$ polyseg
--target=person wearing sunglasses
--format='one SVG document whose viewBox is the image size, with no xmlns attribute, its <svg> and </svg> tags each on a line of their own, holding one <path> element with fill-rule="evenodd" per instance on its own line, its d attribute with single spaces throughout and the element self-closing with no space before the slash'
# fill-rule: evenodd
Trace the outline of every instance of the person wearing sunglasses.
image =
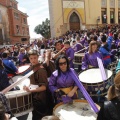
<svg viewBox="0 0 120 120">
<path fill-rule="evenodd" d="M 72 75 L 73 73 L 71 71 L 72 68 L 69 67 L 69 62 L 68 58 L 64 55 L 60 55 L 56 60 L 56 71 L 53 72 L 49 80 L 49 88 L 53 95 L 55 100 L 55 104 L 59 103 L 60 102 L 65 102 L 62 100 L 65 100 L 63 96 L 66 96 L 66 101 L 68 98 L 68 101 L 72 99 L 76 99 L 77 97 L 77 96 L 76 92 L 78 87 L 77 86 L 75 83 L 74 78 L 73 80 Z"/>
</svg>

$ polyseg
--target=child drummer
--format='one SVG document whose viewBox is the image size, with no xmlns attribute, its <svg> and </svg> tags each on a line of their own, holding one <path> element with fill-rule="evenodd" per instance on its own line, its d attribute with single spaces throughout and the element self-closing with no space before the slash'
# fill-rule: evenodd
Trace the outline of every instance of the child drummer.
<svg viewBox="0 0 120 120">
<path fill-rule="evenodd" d="M 38 68 L 38 70 L 30 76 L 30 81 L 31 85 L 35 86 L 36 87 L 32 88 L 26 86 L 25 85 L 23 89 L 27 91 L 27 92 L 31 92 L 33 96 L 32 99 L 33 97 L 33 103 L 32 120 L 42 120 L 40 119 L 46 115 L 47 107 L 47 100 L 46 91 L 48 83 L 47 78 L 47 73 L 43 67 L 41 65 L 38 60 L 38 58 L 39 56 L 37 51 L 35 50 L 30 50 L 28 53 L 29 58 L 30 62 L 32 65 L 32 69 Z"/>
</svg>

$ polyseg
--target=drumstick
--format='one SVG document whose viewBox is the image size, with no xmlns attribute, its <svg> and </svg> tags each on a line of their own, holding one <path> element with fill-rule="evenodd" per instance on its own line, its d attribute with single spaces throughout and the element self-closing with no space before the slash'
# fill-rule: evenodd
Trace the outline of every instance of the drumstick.
<svg viewBox="0 0 120 120">
<path fill-rule="evenodd" d="M 101 73 L 102 79 L 103 81 L 107 80 L 107 78 L 103 64 L 101 59 L 97 57 L 97 60 L 99 68 Z"/>
<path fill-rule="evenodd" d="M 86 99 L 93 109 L 95 113 L 98 113 L 99 111 L 97 107 L 92 99 L 84 87 L 80 81 L 78 77 L 75 73 L 73 69 L 70 69 L 73 74 L 71 76 L 74 80 L 78 87 L 81 91 Z"/>
<path fill-rule="evenodd" d="M 90 46 L 86 47 L 74 53 L 78 53 L 88 48 Z"/>
<path fill-rule="evenodd" d="M 3 94 L 7 93 L 7 92 L 16 86 L 27 78 L 35 72 L 33 69 L 32 71 L 31 71 L 24 76 L 18 81 L 17 81 L 3 90 L 2 91 Z"/>
<path fill-rule="evenodd" d="M 43 68 L 43 66 L 39 65 L 41 66 L 38 66 L 36 67 L 24 76 L 18 81 L 17 81 L 3 90 L 2 91 L 3 94 L 7 93 L 7 92 L 16 86 L 27 78 L 35 72 L 41 68 Z"/>
</svg>

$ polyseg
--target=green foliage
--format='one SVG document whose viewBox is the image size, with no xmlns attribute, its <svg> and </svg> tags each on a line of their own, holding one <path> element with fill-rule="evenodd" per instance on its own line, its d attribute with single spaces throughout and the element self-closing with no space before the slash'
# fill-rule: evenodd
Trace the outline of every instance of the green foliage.
<svg viewBox="0 0 120 120">
<path fill-rule="evenodd" d="M 50 30 L 50 19 L 49 21 L 47 17 L 46 20 L 42 22 L 42 24 L 37 25 L 34 30 L 34 31 L 36 34 L 40 34 L 45 38 L 50 38 L 51 37 Z"/>
</svg>

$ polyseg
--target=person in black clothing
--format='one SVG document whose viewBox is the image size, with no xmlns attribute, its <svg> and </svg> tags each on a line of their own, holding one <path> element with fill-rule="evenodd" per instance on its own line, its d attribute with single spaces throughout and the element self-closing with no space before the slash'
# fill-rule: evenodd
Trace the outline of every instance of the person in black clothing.
<svg viewBox="0 0 120 120">
<path fill-rule="evenodd" d="M 101 108 L 98 114 L 98 116 L 97 120 L 120 120 L 120 73 L 119 71 L 115 77 L 114 81 L 114 85 L 111 86 L 108 91 L 108 101 L 105 101 L 103 106 Z"/>
</svg>

